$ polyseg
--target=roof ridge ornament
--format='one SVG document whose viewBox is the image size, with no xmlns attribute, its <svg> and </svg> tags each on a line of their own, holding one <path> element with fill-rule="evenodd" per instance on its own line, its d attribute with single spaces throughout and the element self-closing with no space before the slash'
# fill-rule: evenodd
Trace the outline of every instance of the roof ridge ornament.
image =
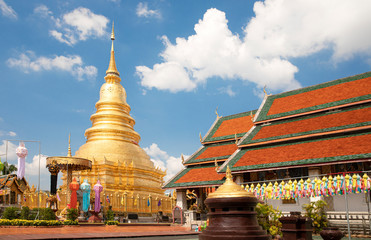
<svg viewBox="0 0 371 240">
<path fill-rule="evenodd" d="M 202 142 L 202 138 L 203 140 L 201 133 L 201 131 L 199 134 L 201 144 Z"/>
<path fill-rule="evenodd" d="M 266 85 L 264 85 L 263 91 L 266 97 L 267 96 L 271 96 L 273 94 L 268 94 L 266 90 Z"/>
<path fill-rule="evenodd" d="M 223 116 L 219 116 L 218 111 L 217 113 L 218 107 L 217 105 L 215 112 L 215 113 L 217 117 L 217 119 L 219 119 Z"/>
<path fill-rule="evenodd" d="M 236 133 L 234 134 L 235 144 L 238 145 L 238 139 Z"/>
</svg>

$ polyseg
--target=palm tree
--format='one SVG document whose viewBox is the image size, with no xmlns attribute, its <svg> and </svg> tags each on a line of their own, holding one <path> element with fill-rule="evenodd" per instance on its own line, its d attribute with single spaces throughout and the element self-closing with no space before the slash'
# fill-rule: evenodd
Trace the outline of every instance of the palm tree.
<svg viewBox="0 0 371 240">
<path fill-rule="evenodd" d="M 10 174 L 17 171 L 18 170 L 16 166 L 12 164 L 9 165 L 8 162 L 4 162 L 6 163 L 3 163 L 4 167 L 2 171 L 2 174 L 5 175 Z"/>
</svg>

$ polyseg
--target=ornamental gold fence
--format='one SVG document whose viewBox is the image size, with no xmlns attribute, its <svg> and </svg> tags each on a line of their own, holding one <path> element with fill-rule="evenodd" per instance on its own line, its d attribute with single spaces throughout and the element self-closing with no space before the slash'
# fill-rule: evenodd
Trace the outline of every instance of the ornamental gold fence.
<svg viewBox="0 0 371 240">
<path fill-rule="evenodd" d="M 100 194 L 101 204 L 104 210 L 108 210 L 110 206 L 113 211 L 120 214 L 131 213 L 137 213 L 140 215 L 147 215 L 156 214 L 160 211 L 168 215 L 172 213 L 172 210 L 175 205 L 175 201 L 173 198 L 162 195 L 134 194 L 129 192 L 111 193 L 107 193 L 103 192 Z M 36 192 L 28 192 L 24 193 L 24 201 L 22 202 L 22 206 L 26 206 L 31 209 L 39 207 L 43 208 L 46 207 L 50 207 L 47 201 L 49 195 L 43 191 L 39 193 L 35 191 Z M 59 198 L 57 204 L 58 210 L 57 215 L 66 207 L 67 203 L 67 197 L 66 191 L 58 190 L 57 195 Z M 90 209 L 94 209 L 94 203 L 95 202 L 91 201 Z M 95 196 L 92 190 L 91 196 L 91 200 L 93 200 Z M 79 202 L 82 202 L 82 199 L 78 199 Z"/>
</svg>

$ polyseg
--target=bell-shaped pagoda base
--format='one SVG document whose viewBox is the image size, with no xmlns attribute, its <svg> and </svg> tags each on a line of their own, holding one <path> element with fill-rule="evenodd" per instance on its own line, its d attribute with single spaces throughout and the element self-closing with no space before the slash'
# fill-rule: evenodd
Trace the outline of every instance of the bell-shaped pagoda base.
<svg viewBox="0 0 371 240">
<path fill-rule="evenodd" d="M 208 198 L 205 202 L 209 209 L 208 217 L 209 219 L 209 225 L 199 236 L 199 240 L 216 240 L 239 239 L 269 240 L 271 237 L 266 231 L 262 229 L 257 220 L 257 214 L 255 211 L 255 207 L 257 204 L 257 199 L 254 197 L 236 197 L 230 198 L 224 197 L 226 198 Z"/>
</svg>

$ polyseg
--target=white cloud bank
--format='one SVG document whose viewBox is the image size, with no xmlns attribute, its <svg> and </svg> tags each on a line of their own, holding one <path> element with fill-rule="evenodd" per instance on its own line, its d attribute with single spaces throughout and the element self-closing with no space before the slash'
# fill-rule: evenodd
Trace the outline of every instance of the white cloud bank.
<svg viewBox="0 0 371 240">
<path fill-rule="evenodd" d="M 162 16 L 159 10 L 153 10 L 148 8 L 148 3 L 144 3 L 141 2 L 137 5 L 136 14 L 138 17 L 151 18 L 159 18 L 159 20 Z"/>
<path fill-rule="evenodd" d="M 13 8 L 6 4 L 4 0 L 0 0 L 0 9 L 3 16 L 13 19 L 17 19 L 18 17 L 17 18 L 17 13 L 15 12 Z"/>
<path fill-rule="evenodd" d="M 154 162 L 155 166 L 159 167 L 164 171 L 166 168 L 167 174 L 164 178 L 165 182 L 169 180 L 183 168 L 181 157 L 178 157 L 170 156 L 164 151 L 160 149 L 156 143 L 152 143 L 150 147 L 144 148 L 146 152 L 150 157 L 152 162 Z M 188 156 L 184 156 L 185 160 Z"/>
<path fill-rule="evenodd" d="M 314 0 L 310 1 L 300 0 L 296 1 L 284 0 L 267 0 L 263 2 L 255 2 L 254 7 L 255 17 L 250 20 L 244 28 L 244 36 L 240 37 L 229 30 L 225 13 L 216 9 L 209 9 L 194 27 L 195 34 L 184 38 L 176 38 L 175 44 L 171 43 L 166 36 L 161 37 L 166 48 L 160 55 L 164 62 L 155 64 L 152 68 L 145 66 L 137 66 L 136 71 L 141 79 L 141 85 L 148 89 L 156 88 L 160 90 L 165 90 L 175 93 L 181 91 L 192 91 L 199 85 L 205 84 L 210 77 L 219 77 L 223 79 L 239 79 L 256 84 L 259 89 L 266 85 L 270 90 L 277 91 L 288 90 L 300 87 L 300 83 L 294 78 L 298 68 L 290 62 L 290 58 L 306 57 L 325 49 L 333 51 L 331 60 L 335 63 L 347 60 L 358 54 L 364 54 L 367 58 L 371 58 L 371 16 L 368 11 L 371 7 L 371 1 L 367 0 L 352 1 L 344 0 Z"/>
<path fill-rule="evenodd" d="M 4 163 L 6 159 L 9 161 L 15 161 L 17 160 L 16 149 L 18 146 L 15 144 L 9 141 L 7 145 L 5 140 L 4 140 L 0 142 L 0 157 L 2 162 Z"/>
<path fill-rule="evenodd" d="M 94 66 L 85 66 L 80 56 L 76 55 L 62 56 L 55 56 L 51 58 L 42 56 L 38 58 L 32 51 L 28 51 L 28 52 L 20 54 L 17 58 L 9 58 L 7 61 L 8 66 L 18 68 L 22 71 L 26 73 L 32 72 L 46 71 L 50 71 L 54 70 L 65 71 L 71 73 L 71 75 L 76 76 L 77 80 L 81 81 L 85 79 L 95 79 L 97 75 L 97 68 Z"/>
<path fill-rule="evenodd" d="M 60 42 L 65 43 L 71 46 L 75 44 L 79 41 L 84 41 L 90 38 L 99 38 L 108 35 L 107 31 L 107 25 L 109 21 L 105 16 L 93 13 L 90 9 L 82 7 L 77 8 L 72 11 L 65 14 L 60 18 L 56 18 L 53 16 L 53 12 L 48 9 L 45 5 L 40 5 L 34 9 L 34 13 L 39 15 L 40 17 L 49 18 L 55 24 L 55 29 L 49 31 L 50 35 Z"/>
<path fill-rule="evenodd" d="M 34 155 L 32 159 L 32 162 L 28 162 L 26 159 L 25 168 L 25 174 L 28 176 L 38 176 L 39 174 L 39 155 Z M 46 167 L 46 159 L 48 156 L 41 154 L 40 155 L 40 176 L 49 176 L 50 174 L 47 168 Z"/>
</svg>

